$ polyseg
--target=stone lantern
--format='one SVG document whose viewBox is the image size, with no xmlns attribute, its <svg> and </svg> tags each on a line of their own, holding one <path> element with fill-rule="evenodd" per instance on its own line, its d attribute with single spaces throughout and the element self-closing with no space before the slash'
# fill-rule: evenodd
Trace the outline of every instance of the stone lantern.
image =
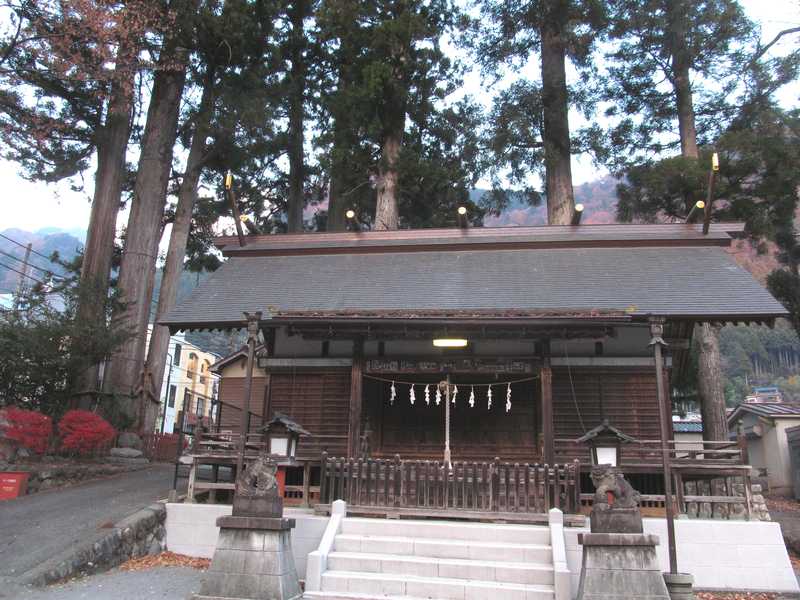
<svg viewBox="0 0 800 600">
<path fill-rule="evenodd" d="M 593 465 L 610 465 L 615 468 L 621 464 L 622 456 L 622 443 L 628 443 L 635 442 L 635 439 L 623 433 L 618 429 L 610 425 L 606 418 L 600 425 L 592 429 L 576 440 L 576 442 L 588 444 L 591 450 L 592 462 Z"/>
<path fill-rule="evenodd" d="M 265 434 L 265 446 L 270 457 L 280 464 L 289 464 L 294 463 L 300 437 L 312 435 L 308 431 L 284 414 L 276 412 L 273 417 L 262 429 Z"/>
</svg>

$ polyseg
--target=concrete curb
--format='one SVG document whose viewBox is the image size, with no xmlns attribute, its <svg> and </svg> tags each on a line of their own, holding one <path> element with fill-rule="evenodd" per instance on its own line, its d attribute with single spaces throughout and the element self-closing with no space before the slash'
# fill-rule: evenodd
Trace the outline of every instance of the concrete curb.
<svg viewBox="0 0 800 600">
<path fill-rule="evenodd" d="M 160 553 L 165 548 L 165 532 L 166 506 L 165 502 L 156 502 L 119 521 L 110 528 L 93 539 L 78 545 L 48 560 L 21 577 L 22 582 L 28 585 L 41 586 L 59 582 L 77 575 L 88 575 L 104 571 L 114 567 L 133 557 Z"/>
</svg>

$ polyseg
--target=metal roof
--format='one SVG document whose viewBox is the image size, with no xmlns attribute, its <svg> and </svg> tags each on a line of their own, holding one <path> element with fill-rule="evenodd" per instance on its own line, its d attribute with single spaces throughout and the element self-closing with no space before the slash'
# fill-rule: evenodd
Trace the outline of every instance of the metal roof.
<svg viewBox="0 0 800 600">
<path fill-rule="evenodd" d="M 655 315 L 712 320 L 766 320 L 787 314 L 785 309 L 720 247 L 672 246 L 657 247 L 548 248 L 512 250 L 389 252 L 358 254 L 311 254 L 280 256 L 233 256 L 160 322 L 176 329 L 235 327 L 244 323 L 243 312 L 263 311 L 263 319 L 377 319 L 391 317 L 404 319 L 445 318 L 562 319 L 566 318 L 627 319 Z"/>
<path fill-rule="evenodd" d="M 673 421 L 673 431 L 676 433 L 702 433 L 703 429 L 702 422 L 692 421 Z"/>
<path fill-rule="evenodd" d="M 748 412 L 762 417 L 771 418 L 800 418 L 800 404 L 794 403 L 740 403 L 728 417 L 729 426 L 743 412 Z"/>
<path fill-rule="evenodd" d="M 386 231 L 344 232 L 309 232 L 303 233 L 245 236 L 245 246 L 240 246 L 237 236 L 224 236 L 216 239 L 215 243 L 227 256 L 242 255 L 365 253 L 372 252 L 410 252 L 441 249 L 456 250 L 496 248 L 589 247 L 625 244 L 629 247 L 641 246 L 678 245 L 729 246 L 732 234 L 742 233 L 744 226 L 740 223 L 720 223 L 711 225 L 708 234 L 703 234 L 701 224 L 627 224 L 485 228 L 413 229 Z"/>
</svg>

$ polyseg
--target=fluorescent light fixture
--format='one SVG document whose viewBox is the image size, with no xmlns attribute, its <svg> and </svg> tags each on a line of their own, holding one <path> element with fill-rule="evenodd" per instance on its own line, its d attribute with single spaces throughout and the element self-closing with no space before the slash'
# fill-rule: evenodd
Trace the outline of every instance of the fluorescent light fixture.
<svg viewBox="0 0 800 600">
<path fill-rule="evenodd" d="M 461 338 L 437 338 L 433 340 L 433 344 L 435 347 L 446 348 L 462 348 L 468 346 L 468 340 Z"/>
</svg>

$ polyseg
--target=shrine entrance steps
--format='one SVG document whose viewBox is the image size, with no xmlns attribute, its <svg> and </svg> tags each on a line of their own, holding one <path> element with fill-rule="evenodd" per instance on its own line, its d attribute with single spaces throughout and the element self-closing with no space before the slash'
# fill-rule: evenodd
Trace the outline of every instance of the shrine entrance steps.
<svg viewBox="0 0 800 600">
<path fill-rule="evenodd" d="M 397 520 L 358 518 L 344 518 L 321 578 L 321 591 L 305 592 L 304 599 L 337 600 L 437 599 L 448 600 L 554 600 L 554 572 L 549 528 L 544 526 L 468 523 L 436 520 Z"/>
</svg>

